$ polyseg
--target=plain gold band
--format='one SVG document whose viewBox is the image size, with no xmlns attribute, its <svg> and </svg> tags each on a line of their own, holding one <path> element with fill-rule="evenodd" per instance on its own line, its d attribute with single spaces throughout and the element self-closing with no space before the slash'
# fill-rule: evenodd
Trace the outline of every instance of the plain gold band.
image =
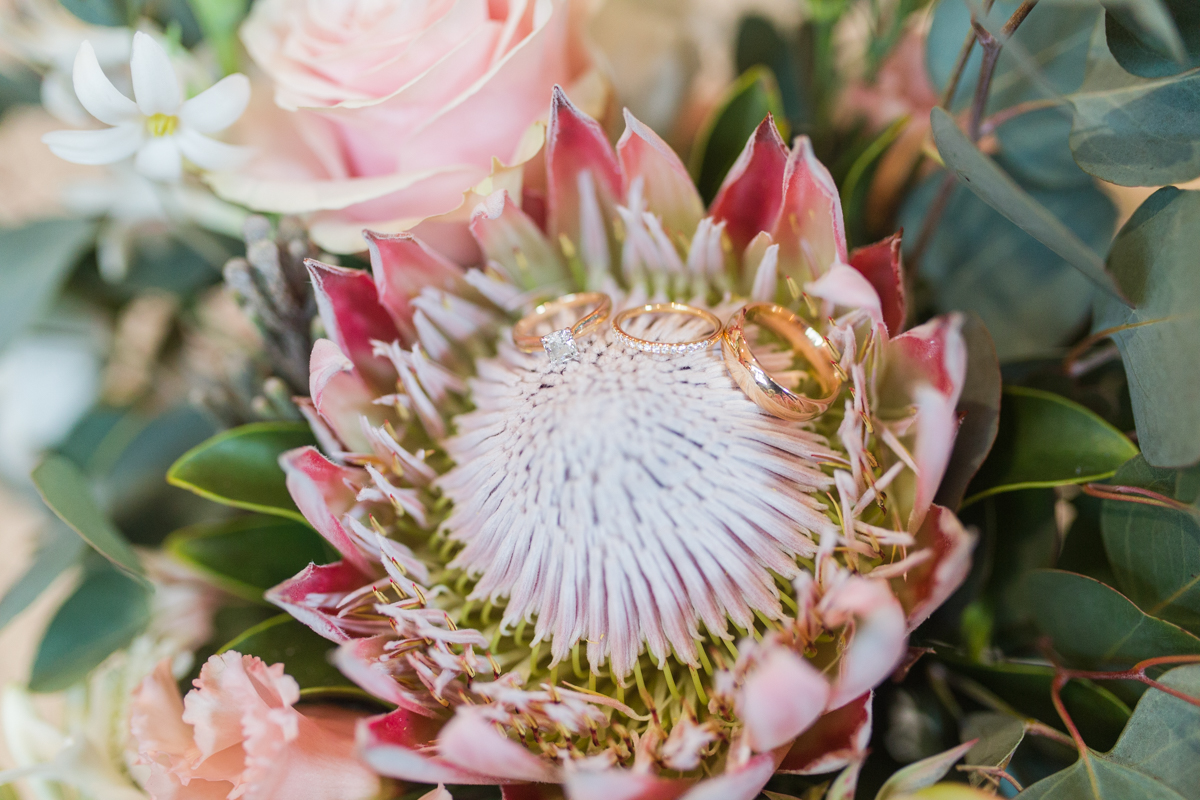
<svg viewBox="0 0 1200 800">
<path fill-rule="evenodd" d="M 780 418 L 801 421 L 813 418 L 827 410 L 837 396 L 842 383 L 834 367 L 833 355 L 827 341 L 802 319 L 787 309 L 771 303 L 751 303 L 739 310 L 725 326 L 722 341 L 725 362 L 732 376 L 748 397 L 765 410 Z M 777 382 L 762 366 L 751 350 L 745 338 L 744 327 L 747 321 L 757 322 L 780 336 L 809 362 L 823 395 L 815 398 L 794 393 Z"/>
<path fill-rule="evenodd" d="M 543 338 L 534 332 L 536 326 L 545 319 L 565 310 L 580 308 L 591 308 L 567 329 L 573 338 L 577 339 L 593 331 L 603 323 L 611 314 L 612 306 L 611 298 L 606 294 L 598 292 L 583 292 L 566 295 L 539 305 L 528 315 L 519 320 L 512 328 L 512 339 L 517 348 L 528 353 L 534 353 L 543 349 Z"/>
<path fill-rule="evenodd" d="M 703 309 L 680 303 L 669 302 L 643 305 L 624 310 L 615 316 L 612 321 L 612 328 L 622 343 L 635 349 L 650 353 L 676 355 L 706 349 L 716 342 L 722 333 L 723 325 L 715 315 Z M 698 339 L 682 343 L 664 342 L 654 342 L 632 336 L 620 327 L 623 323 L 637 316 L 658 313 L 668 313 L 681 314 L 696 317 L 709 323 L 713 329 L 712 333 Z"/>
</svg>

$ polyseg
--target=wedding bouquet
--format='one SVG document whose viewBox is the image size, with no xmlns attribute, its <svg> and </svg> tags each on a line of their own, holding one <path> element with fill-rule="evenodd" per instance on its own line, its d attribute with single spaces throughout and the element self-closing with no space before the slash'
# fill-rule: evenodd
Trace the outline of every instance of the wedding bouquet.
<svg viewBox="0 0 1200 800">
<path fill-rule="evenodd" d="M 694 800 L 1200 797 L 1200 594 L 1200 283 L 1193 265 L 1200 195 L 1179 185 L 1200 177 L 1200 11 L 1186 0 L 800 0 L 776 3 L 513 0 L 13 0 L 0 9 L 6 186 L 0 463 L 15 493 L 36 491 L 49 510 L 33 560 L 0 601 L 0 625 L 50 602 L 33 659 L 13 661 L 0 710 L 10 769 L 0 771 L 0 794 L 42 800 L 385 800 Z"/>
</svg>

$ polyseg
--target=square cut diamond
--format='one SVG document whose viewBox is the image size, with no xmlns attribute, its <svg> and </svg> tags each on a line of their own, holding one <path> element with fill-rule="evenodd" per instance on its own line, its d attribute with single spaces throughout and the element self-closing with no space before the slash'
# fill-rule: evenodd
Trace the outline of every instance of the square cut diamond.
<svg viewBox="0 0 1200 800">
<path fill-rule="evenodd" d="M 545 335 L 541 339 L 544 348 L 552 363 L 561 365 L 572 359 L 578 357 L 578 348 L 570 330 L 562 329 Z"/>
</svg>

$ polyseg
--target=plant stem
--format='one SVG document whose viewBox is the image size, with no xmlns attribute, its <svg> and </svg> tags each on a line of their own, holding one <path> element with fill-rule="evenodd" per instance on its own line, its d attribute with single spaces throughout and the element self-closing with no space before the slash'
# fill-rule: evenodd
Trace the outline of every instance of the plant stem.
<svg viewBox="0 0 1200 800">
<path fill-rule="evenodd" d="M 1020 103 L 1000 111 L 983 120 L 980 127 L 980 137 L 989 135 L 1002 125 L 1014 118 L 1024 114 L 1044 109 L 1057 107 L 1068 101 L 1064 98 L 1046 98 Z"/>
<path fill-rule="evenodd" d="M 975 45 L 976 37 L 974 29 L 968 32 L 961 48 L 954 70 L 943 94 L 940 105 L 944 109 L 949 110 L 968 61 Z M 990 12 L 995 0 L 987 0 L 984 7 L 985 15 Z M 973 14 L 972 22 L 976 21 Z"/>
<path fill-rule="evenodd" d="M 1002 28 L 998 37 L 994 37 L 978 20 L 972 19 L 972 26 L 983 50 L 983 56 L 980 73 L 972 106 L 968 134 L 973 142 L 978 142 L 984 110 L 988 99 L 990 87 L 1003 45 L 1010 38 L 1036 5 L 1037 0 L 1025 0 L 1009 19 Z"/>
</svg>

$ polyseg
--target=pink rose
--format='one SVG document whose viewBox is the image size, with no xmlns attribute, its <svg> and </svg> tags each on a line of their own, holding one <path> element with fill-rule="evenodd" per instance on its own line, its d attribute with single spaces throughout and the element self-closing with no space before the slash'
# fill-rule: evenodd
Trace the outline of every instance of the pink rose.
<svg viewBox="0 0 1200 800">
<path fill-rule="evenodd" d="M 284 673 L 284 664 L 267 665 L 258 658 L 230 651 L 210 657 L 187 697 L 182 699 L 166 659 L 135 690 L 131 704 L 131 729 L 138 751 L 133 763 L 148 768 L 142 783 L 154 800 L 215 800 L 226 797 L 247 800 L 360 800 L 378 795 L 380 779 L 355 757 L 354 728 L 362 715 L 333 705 L 306 705 L 302 712 L 294 707 L 300 696 L 296 680 Z"/>
<path fill-rule="evenodd" d="M 554 84 L 587 90 L 590 61 L 580 33 L 582 11 L 578 0 L 431 0 L 427 3 L 383 3 L 372 0 L 259 0 L 242 29 L 242 38 L 252 57 L 275 85 L 276 114 L 251 115 L 258 123 L 243 127 L 244 138 L 259 148 L 259 158 L 244 172 L 212 176 L 213 186 L 224 197 L 262 211 L 314 214 L 312 236 L 324 247 L 341 252 L 363 250 L 362 228 L 397 232 L 461 207 L 464 193 L 492 174 L 493 158 L 510 165 L 527 160 L 541 144 L 541 129 L 533 124 L 543 117 Z M 469 207 L 458 226 L 464 237 Z"/>
</svg>

